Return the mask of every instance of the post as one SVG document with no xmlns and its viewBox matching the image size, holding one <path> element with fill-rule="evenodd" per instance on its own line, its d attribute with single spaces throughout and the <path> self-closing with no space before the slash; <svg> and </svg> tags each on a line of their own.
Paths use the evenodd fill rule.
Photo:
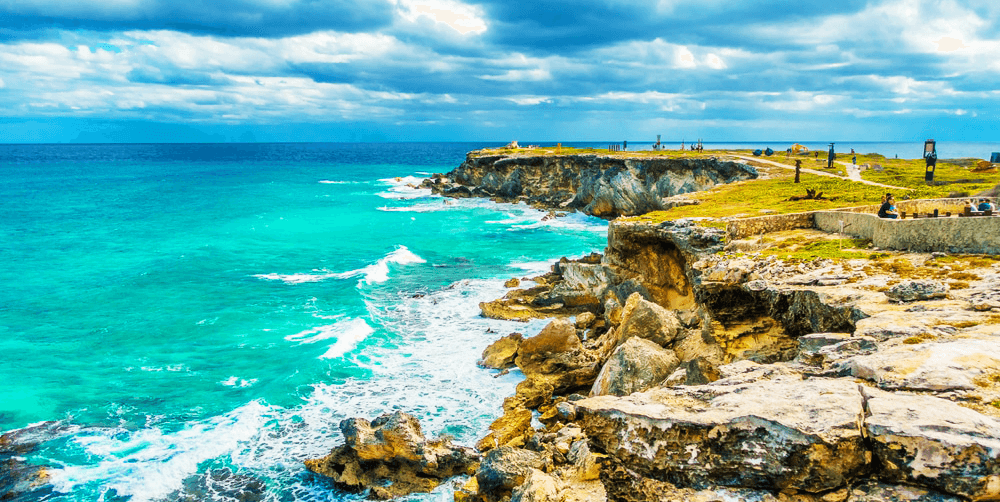
<svg viewBox="0 0 1000 502">
<path fill-rule="evenodd" d="M 801 159 L 796 159 L 795 162 L 795 174 L 794 183 L 800 183 Z"/>
<path fill-rule="evenodd" d="M 937 157 L 936 150 L 936 141 L 933 139 L 926 139 L 924 147 L 924 156 L 926 165 L 925 172 L 925 181 L 929 183 L 933 180 Z"/>
</svg>

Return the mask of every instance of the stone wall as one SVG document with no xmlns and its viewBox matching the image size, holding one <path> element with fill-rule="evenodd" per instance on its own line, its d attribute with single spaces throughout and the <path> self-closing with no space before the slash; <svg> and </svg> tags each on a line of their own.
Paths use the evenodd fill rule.
<svg viewBox="0 0 1000 502">
<path fill-rule="evenodd" d="M 765 216 L 735 220 L 727 223 L 727 232 L 729 240 L 736 240 L 766 233 L 803 228 L 814 228 L 813 215 L 812 211 L 807 213 L 799 213 Z"/>
<path fill-rule="evenodd" d="M 943 199 L 927 199 L 905 200 L 897 200 L 896 205 L 898 211 L 905 211 L 908 215 L 916 212 L 922 214 L 932 213 L 936 208 L 941 215 L 947 212 L 951 212 L 955 214 L 962 212 L 964 207 L 964 202 L 969 199 L 951 198 Z M 880 206 L 879 204 L 868 205 L 837 209 L 840 212 L 869 213 L 876 214 Z"/>
<path fill-rule="evenodd" d="M 882 219 L 873 214 L 839 211 L 822 211 L 815 213 L 814 220 L 817 228 L 830 232 L 840 232 L 842 221 L 844 225 L 844 233 L 860 238 L 871 239 L 874 245 L 881 248 L 925 252 L 941 251 L 942 252 L 1000 254 L 1000 217 L 928 218 L 899 220 L 893 219 Z"/>
</svg>

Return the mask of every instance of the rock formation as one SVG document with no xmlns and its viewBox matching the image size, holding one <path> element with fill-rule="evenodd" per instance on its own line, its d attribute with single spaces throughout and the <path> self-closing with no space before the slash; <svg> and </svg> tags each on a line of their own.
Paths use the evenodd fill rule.
<svg viewBox="0 0 1000 502">
<path fill-rule="evenodd" d="M 485 151 L 468 153 L 465 163 L 446 175 L 436 174 L 421 185 L 439 194 L 450 197 L 490 197 L 506 201 L 523 201 L 543 207 L 577 209 L 591 215 L 608 218 L 624 215 L 636 215 L 691 202 L 677 199 L 677 195 L 708 189 L 718 184 L 756 178 L 758 173 L 750 165 L 714 159 L 682 159 L 588 155 L 530 156 L 508 156 Z"/>
<path fill-rule="evenodd" d="M 304 463 L 310 471 L 331 478 L 337 486 L 350 491 L 369 489 L 372 498 L 387 499 L 415 492 L 429 492 L 445 479 L 460 474 L 471 474 L 478 465 L 479 457 L 472 449 L 451 445 L 450 439 L 427 440 L 421 431 L 419 423 L 413 416 L 400 412 L 383 415 L 371 422 L 361 418 L 348 419 L 341 422 L 340 427 L 346 444 L 335 448 L 325 458 L 308 460 Z"/>
</svg>

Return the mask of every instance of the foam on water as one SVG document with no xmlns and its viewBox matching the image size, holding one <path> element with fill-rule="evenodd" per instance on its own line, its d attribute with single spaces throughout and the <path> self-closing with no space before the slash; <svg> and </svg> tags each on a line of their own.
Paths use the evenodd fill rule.
<svg viewBox="0 0 1000 502">
<path fill-rule="evenodd" d="M 411 252 L 406 246 L 397 246 L 396 249 L 374 263 L 365 267 L 345 272 L 333 272 L 326 270 L 316 270 L 312 273 L 280 274 L 276 273 L 254 275 L 254 277 L 267 280 L 274 280 L 283 282 L 287 284 L 297 284 L 319 282 L 329 279 L 344 279 L 362 276 L 357 285 L 381 283 L 387 281 L 389 277 L 389 264 L 396 264 L 405 265 L 427 263 L 424 259 Z"/>
<path fill-rule="evenodd" d="M 364 319 L 356 318 L 339 322 L 334 324 L 316 327 L 285 337 L 285 340 L 302 344 L 311 344 L 332 338 L 336 340 L 320 358 L 325 359 L 340 357 L 351 350 L 358 344 L 374 332 L 373 328 L 367 324 Z"/>
<path fill-rule="evenodd" d="M 100 457 L 101 461 L 95 464 L 50 469 L 51 483 L 57 492 L 68 493 L 82 485 L 99 485 L 104 490 L 112 489 L 122 496 L 131 496 L 131 502 L 143 502 L 161 499 L 180 487 L 183 480 L 196 472 L 200 463 L 236 450 L 241 444 L 257 436 L 274 410 L 260 402 L 254 401 L 222 416 L 190 425 L 179 431 L 167 433 L 155 427 L 132 431 L 116 428 L 97 430 L 88 435 L 77 435 L 73 440 L 89 455 Z"/>
<path fill-rule="evenodd" d="M 405 177 L 380 179 L 379 182 L 389 185 L 389 189 L 384 192 L 377 193 L 378 196 L 389 199 L 406 200 L 435 197 L 440 197 L 433 195 L 429 189 L 413 188 L 422 182 L 423 178 L 412 176 Z"/>
</svg>

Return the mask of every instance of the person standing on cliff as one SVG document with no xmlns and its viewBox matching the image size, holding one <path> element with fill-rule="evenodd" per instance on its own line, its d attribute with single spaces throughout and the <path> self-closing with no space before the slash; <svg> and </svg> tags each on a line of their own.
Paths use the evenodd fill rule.
<svg viewBox="0 0 1000 502">
<path fill-rule="evenodd" d="M 898 213 L 897 215 L 896 210 L 894 198 L 891 193 L 887 193 L 883 202 L 878 211 L 878 216 L 881 218 L 894 219 L 898 218 Z"/>
</svg>

